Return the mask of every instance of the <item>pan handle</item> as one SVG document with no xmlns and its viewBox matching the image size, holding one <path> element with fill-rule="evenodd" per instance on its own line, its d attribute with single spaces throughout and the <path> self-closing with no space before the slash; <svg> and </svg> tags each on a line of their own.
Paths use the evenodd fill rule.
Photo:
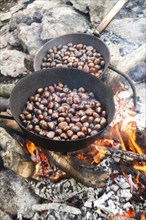
<svg viewBox="0 0 146 220">
<path fill-rule="evenodd" d="M 12 120 L 16 120 L 12 117 L 14 116 L 9 116 L 1 114 L 0 113 L 0 118 Z"/>
<path fill-rule="evenodd" d="M 134 85 L 132 81 L 129 76 L 124 73 L 120 71 L 116 68 L 110 64 L 108 67 L 110 69 L 114 71 L 125 78 L 127 80 L 130 85 L 133 92 L 133 98 L 134 106 L 136 109 L 136 105 L 137 99 L 136 90 Z"/>
</svg>

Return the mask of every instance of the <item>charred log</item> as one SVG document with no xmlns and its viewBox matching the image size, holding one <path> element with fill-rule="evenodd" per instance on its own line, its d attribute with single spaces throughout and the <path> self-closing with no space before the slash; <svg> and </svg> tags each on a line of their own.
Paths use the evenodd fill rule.
<svg viewBox="0 0 146 220">
<path fill-rule="evenodd" d="M 82 192 L 88 189 L 88 188 L 77 182 L 76 180 L 72 179 L 64 180 L 58 183 L 53 184 L 55 183 L 38 182 L 35 180 L 30 179 L 32 180 L 26 179 L 28 180 L 25 180 L 29 187 L 40 197 L 44 199 L 50 200 L 56 202 L 61 202 L 65 201 Z"/>
<path fill-rule="evenodd" d="M 74 178 L 79 182 L 88 187 L 101 187 L 105 186 L 107 178 L 108 178 L 108 173 L 106 172 L 101 171 L 93 173 L 91 171 L 91 173 L 89 172 L 85 174 L 85 170 L 83 174 L 81 174 L 83 170 L 77 170 L 76 167 L 78 166 L 77 162 L 77 160 L 75 164 L 70 156 L 65 156 L 61 154 L 52 152 L 50 151 L 46 151 L 46 154 L 50 160 L 62 170 L 68 174 L 72 177 Z M 97 176 L 98 174 L 98 178 Z"/>
<path fill-rule="evenodd" d="M 135 162 L 146 162 L 146 155 L 136 153 L 128 151 L 119 150 L 115 148 L 107 147 L 103 146 L 99 146 L 95 145 L 95 148 L 99 151 L 103 151 L 105 152 L 105 156 L 111 156 L 115 161 L 116 159 L 120 161 L 121 159 L 128 162 L 128 161 L 130 162 L 134 161 L 133 162 L 137 161 Z"/>
</svg>

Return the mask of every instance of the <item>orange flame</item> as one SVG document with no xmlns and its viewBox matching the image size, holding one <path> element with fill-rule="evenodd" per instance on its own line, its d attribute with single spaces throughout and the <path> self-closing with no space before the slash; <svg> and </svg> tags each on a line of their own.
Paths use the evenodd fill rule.
<svg viewBox="0 0 146 220">
<path fill-rule="evenodd" d="M 118 214 L 115 216 L 119 217 L 132 218 L 136 217 L 135 216 L 134 211 L 130 209 L 129 210 L 125 212 L 125 213 L 121 215 Z"/>
<path fill-rule="evenodd" d="M 142 172 L 145 174 L 146 174 L 146 165 L 143 166 L 135 164 L 133 167 L 133 168 Z"/>
</svg>

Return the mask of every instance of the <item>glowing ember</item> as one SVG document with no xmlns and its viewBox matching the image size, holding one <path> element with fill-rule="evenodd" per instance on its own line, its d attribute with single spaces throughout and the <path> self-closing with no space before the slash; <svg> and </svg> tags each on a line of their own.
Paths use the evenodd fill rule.
<svg viewBox="0 0 146 220">
<path fill-rule="evenodd" d="M 89 163 L 90 164 L 97 164 L 101 163 L 106 156 L 106 153 L 108 153 L 107 148 L 112 148 L 121 149 L 125 151 L 131 151 L 135 153 L 141 154 L 145 154 L 144 150 L 136 143 L 136 124 L 135 115 L 136 117 L 135 109 L 131 107 L 127 108 L 128 102 L 125 102 L 119 98 L 117 98 L 117 93 L 115 97 L 116 108 L 117 110 L 113 121 L 107 132 L 107 135 L 103 139 L 99 139 L 95 141 L 94 145 L 92 145 L 88 148 L 82 151 L 72 154 L 79 159 Z M 32 159 L 36 165 L 36 175 L 39 179 L 39 176 L 45 176 L 52 180 L 57 181 L 65 175 L 65 173 L 56 172 L 52 164 L 48 160 L 43 151 L 32 143 L 28 141 L 27 144 L 27 149 L 30 154 Z M 142 190 L 144 186 L 139 180 L 140 174 L 141 172 L 146 174 L 146 163 L 142 162 L 136 162 L 135 164 L 131 164 L 131 168 L 133 168 L 138 171 L 137 176 L 130 179 L 128 175 L 122 171 L 122 173 L 126 180 L 129 185 L 129 191 L 134 189 L 137 194 L 140 188 Z M 135 218 L 135 213 L 131 208 L 123 214 L 116 214 L 114 218 L 115 220 L 115 217 L 127 219 L 131 218 Z M 112 174 L 110 178 L 114 185 L 115 181 L 116 174 Z M 140 212 L 141 220 L 145 220 L 145 214 Z M 113 220 L 113 216 L 109 219 Z M 49 174 L 51 170 L 51 175 Z"/>
<path fill-rule="evenodd" d="M 122 215 L 117 214 L 116 216 L 119 217 L 124 217 L 127 218 L 125 217 L 130 218 L 134 218 L 135 216 L 134 212 L 130 209 Z"/>
<path fill-rule="evenodd" d="M 36 164 L 35 169 L 35 171 L 34 178 L 38 179 L 41 177 L 39 176 L 50 178 L 48 179 L 54 182 L 54 181 L 58 181 L 66 175 L 65 173 L 58 169 L 50 162 L 45 154 L 39 147 L 35 146 L 32 142 L 28 141 L 27 140 L 26 147 L 28 152 L 31 156 L 32 161 Z"/>
</svg>

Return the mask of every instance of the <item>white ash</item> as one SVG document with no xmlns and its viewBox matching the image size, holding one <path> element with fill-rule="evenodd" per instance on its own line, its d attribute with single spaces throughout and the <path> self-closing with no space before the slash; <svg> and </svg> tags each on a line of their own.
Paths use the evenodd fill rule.
<svg viewBox="0 0 146 220">
<path fill-rule="evenodd" d="M 123 176 L 119 175 L 120 176 L 117 176 L 114 180 L 116 183 L 120 188 L 125 189 L 130 188 L 130 186 L 128 182 L 125 182 L 125 178 L 124 180 Z"/>
<path fill-rule="evenodd" d="M 75 215 L 80 215 L 81 213 L 80 209 L 70 206 L 66 205 L 67 204 L 55 203 L 47 203 L 45 204 L 37 204 L 32 206 L 32 210 L 35 211 L 39 211 L 50 210 L 54 210 L 58 211 L 63 212 L 71 213 Z"/>
<path fill-rule="evenodd" d="M 96 189 L 94 192 L 96 196 L 93 197 L 95 198 L 94 200 L 92 195 L 92 199 L 88 198 L 88 199 L 84 204 L 84 206 L 90 208 L 91 210 L 94 206 L 94 208 L 98 214 L 101 210 L 101 212 L 106 212 L 106 215 L 109 216 L 113 216 L 119 213 L 121 213 L 121 215 L 125 212 L 130 208 L 132 207 L 132 204 L 129 202 L 132 196 L 131 190 L 130 189 L 130 185 L 125 177 L 121 175 L 118 176 L 114 178 L 114 182 L 112 181 L 110 181 L 108 186 L 105 188 L 100 190 L 99 197 Z M 102 190 L 102 194 L 101 196 L 101 192 Z"/>
<path fill-rule="evenodd" d="M 58 183 L 53 183 L 37 182 L 32 180 L 30 181 L 26 181 L 29 187 L 39 196 L 44 199 L 47 199 L 56 202 L 63 202 L 73 197 L 82 192 L 87 190 L 88 188 L 77 182 L 73 179 L 67 179 L 69 180 L 64 180 Z"/>
</svg>

